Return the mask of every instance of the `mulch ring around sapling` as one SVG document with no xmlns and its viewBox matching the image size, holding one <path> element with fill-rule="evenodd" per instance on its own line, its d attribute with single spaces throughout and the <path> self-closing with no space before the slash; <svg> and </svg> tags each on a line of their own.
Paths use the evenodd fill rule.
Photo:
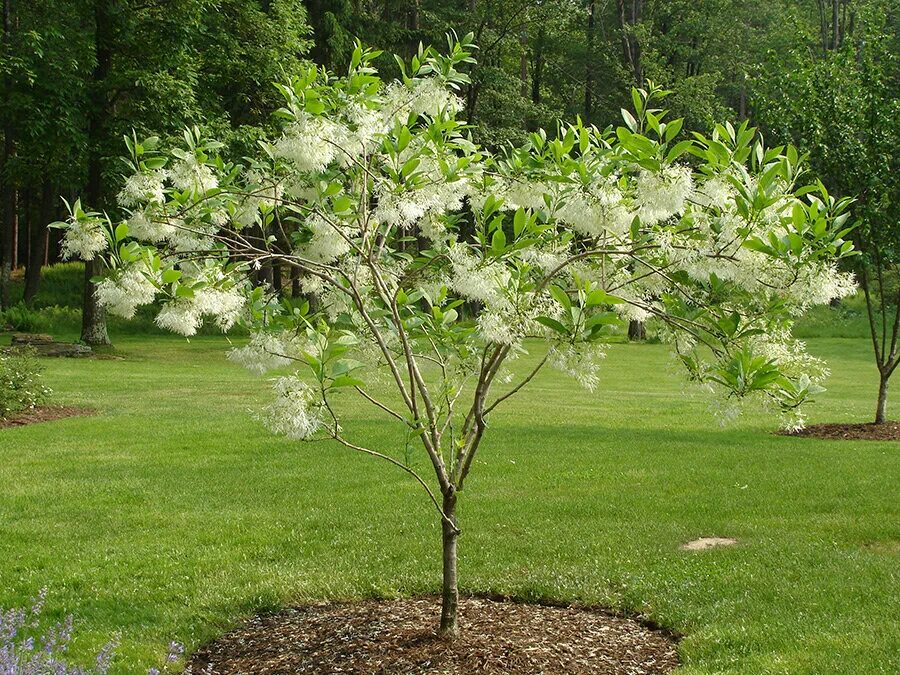
<svg viewBox="0 0 900 675">
<path fill-rule="evenodd" d="M 460 599 L 460 636 L 452 641 L 441 639 L 434 630 L 441 610 L 438 597 L 308 605 L 250 619 L 238 629 L 199 649 L 190 660 L 185 674 L 337 673 L 352 674 L 400 673 L 463 674 L 644 674 L 669 673 L 678 666 L 675 639 L 631 619 L 614 616 L 599 610 L 573 607 L 558 607 L 474 598 Z"/>
<path fill-rule="evenodd" d="M 870 423 L 845 424 L 837 423 L 819 424 L 811 425 L 801 430 L 793 432 L 782 432 L 783 435 L 797 436 L 841 440 L 877 440 L 900 441 L 900 421 L 889 421 L 880 424 Z"/>
<path fill-rule="evenodd" d="M 16 412 L 4 419 L 0 419 L 0 429 L 16 427 L 80 416 L 88 416 L 96 414 L 96 410 L 78 406 L 39 406 Z"/>
</svg>

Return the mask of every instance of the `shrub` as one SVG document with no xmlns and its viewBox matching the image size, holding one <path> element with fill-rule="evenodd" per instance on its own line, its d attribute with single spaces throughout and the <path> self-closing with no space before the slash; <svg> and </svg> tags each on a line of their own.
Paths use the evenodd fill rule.
<svg viewBox="0 0 900 675">
<path fill-rule="evenodd" d="M 0 353 L 0 419 L 6 418 L 13 413 L 23 409 L 31 408 L 43 402 L 51 395 L 52 391 L 41 382 L 41 374 L 42 368 L 31 351 L 19 351 Z"/>
</svg>

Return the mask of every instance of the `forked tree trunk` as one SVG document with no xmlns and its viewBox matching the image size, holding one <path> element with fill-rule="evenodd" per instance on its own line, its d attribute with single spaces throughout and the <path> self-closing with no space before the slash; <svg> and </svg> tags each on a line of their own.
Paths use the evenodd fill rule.
<svg viewBox="0 0 900 675">
<path fill-rule="evenodd" d="M 877 404 L 875 422 L 877 424 L 883 424 L 887 421 L 886 411 L 888 388 L 889 376 L 881 372 Z"/>
<path fill-rule="evenodd" d="M 453 491 L 450 495 L 444 495 L 443 504 L 443 511 L 449 521 L 442 519 L 443 573 L 442 596 L 442 605 L 440 627 L 441 637 L 452 638 L 458 634 L 457 616 L 459 599 L 457 569 L 457 545 L 459 534 L 456 515 L 456 495 Z"/>
</svg>

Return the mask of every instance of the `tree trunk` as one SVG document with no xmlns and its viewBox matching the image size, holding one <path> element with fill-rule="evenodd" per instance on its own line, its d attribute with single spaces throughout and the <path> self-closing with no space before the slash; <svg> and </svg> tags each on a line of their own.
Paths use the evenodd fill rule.
<svg viewBox="0 0 900 675">
<path fill-rule="evenodd" d="M 0 274 L 0 309 L 5 309 L 10 305 L 9 290 L 11 280 L 12 262 L 14 255 L 14 240 L 17 227 L 16 216 L 17 211 L 16 192 L 9 167 L 10 160 L 15 154 L 14 130 L 10 114 L 3 124 L 3 141 L 2 163 L 0 167 L 0 202 Z M 12 10 L 10 0 L 3 0 L 3 49 L 11 51 L 9 45 L 12 35 Z M 3 96 L 9 97 L 11 88 L 11 79 L 7 73 L 3 80 Z"/>
<path fill-rule="evenodd" d="M 631 320 L 628 327 L 628 335 L 629 341 L 642 341 L 646 339 L 646 327 L 643 321 Z"/>
<path fill-rule="evenodd" d="M 95 104 L 91 107 L 88 122 L 88 135 L 89 147 L 87 196 L 89 207 L 99 210 L 103 208 L 104 193 L 102 183 L 102 150 L 109 104 L 106 80 L 110 72 L 112 60 L 112 43 L 114 30 L 110 13 L 112 4 L 107 0 L 97 1 L 94 9 L 96 62 L 92 77 L 92 84 L 95 94 Z M 106 312 L 97 300 L 91 278 L 99 275 L 102 271 L 99 260 L 85 262 L 81 341 L 90 345 L 110 345 L 106 323 Z"/>
<path fill-rule="evenodd" d="M 42 265 L 46 259 L 49 235 L 48 224 L 52 221 L 53 189 L 50 183 L 44 183 L 42 191 L 37 221 L 32 223 L 30 229 L 29 251 L 25 276 L 24 302 L 30 306 L 39 289 Z"/>
<path fill-rule="evenodd" d="M 887 420 L 886 410 L 888 389 L 889 374 L 882 372 L 880 376 L 880 380 L 877 404 L 875 422 L 877 424 L 884 424 Z"/>
<path fill-rule="evenodd" d="M 445 494 L 443 501 L 443 512 L 449 518 L 450 522 L 442 519 L 443 575 L 440 633 L 442 637 L 453 638 L 458 634 L 457 616 L 459 599 L 457 569 L 457 544 L 459 533 L 456 516 L 456 504 L 457 498 L 454 491 L 450 495 Z"/>
<path fill-rule="evenodd" d="M 298 268 L 291 266 L 290 273 L 291 297 L 295 299 L 299 298 L 301 293 L 300 288 L 300 283 L 299 272 Z"/>
<path fill-rule="evenodd" d="M 586 64 L 583 112 L 585 124 L 590 124 L 592 117 L 592 112 L 594 105 L 593 97 L 594 75 L 594 68 L 593 57 L 594 51 L 596 6 L 594 0 L 590 0 L 588 7 L 588 19 L 586 33 Z"/>
<path fill-rule="evenodd" d="M 81 341 L 86 344 L 94 346 L 109 345 L 110 341 L 108 334 L 105 308 L 95 299 L 95 286 L 91 278 L 100 274 L 102 270 L 99 262 L 95 257 L 94 261 L 85 261 L 84 288 L 82 322 Z"/>
</svg>

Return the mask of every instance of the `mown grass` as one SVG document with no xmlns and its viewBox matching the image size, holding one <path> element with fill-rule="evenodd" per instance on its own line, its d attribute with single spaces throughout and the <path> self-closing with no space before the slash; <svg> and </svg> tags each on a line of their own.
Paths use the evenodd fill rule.
<svg viewBox="0 0 900 675">
<path fill-rule="evenodd" d="M 898 569 L 900 453 L 893 443 L 824 441 L 773 435 L 774 419 L 751 413 L 725 429 L 716 424 L 704 398 L 687 396 L 663 345 L 613 345 L 605 363 L 602 385 L 595 394 L 583 393 L 561 374 L 545 373 L 496 415 L 461 503 L 461 584 L 464 592 L 600 604 L 643 615 L 685 636 L 679 647 L 685 673 L 896 673 L 900 642 Z M 117 340 L 123 360 L 47 360 L 47 377 L 60 402 L 94 406 L 100 414 L 0 432 L 0 608 L 21 605 L 42 586 L 48 587 L 50 616 L 76 615 L 75 655 L 84 658 L 116 633 L 122 637 L 115 671 L 136 674 L 160 659 L 172 638 L 193 648 L 252 613 L 306 600 L 434 593 L 439 585 L 439 527 L 431 506 L 409 478 L 388 465 L 327 443 L 299 444 L 267 435 L 249 413 L 267 400 L 266 383 L 224 361 L 224 339 L 122 338 Z M 834 372 L 827 393 L 812 410 L 812 421 L 868 420 L 874 406 L 875 374 L 865 340 L 811 340 L 812 351 L 828 359 Z M 403 431 L 383 415 L 348 398 L 347 434 L 372 447 L 403 455 Z M 679 551 L 679 544 L 704 534 L 736 537 L 738 546 L 695 553 Z"/>
</svg>

